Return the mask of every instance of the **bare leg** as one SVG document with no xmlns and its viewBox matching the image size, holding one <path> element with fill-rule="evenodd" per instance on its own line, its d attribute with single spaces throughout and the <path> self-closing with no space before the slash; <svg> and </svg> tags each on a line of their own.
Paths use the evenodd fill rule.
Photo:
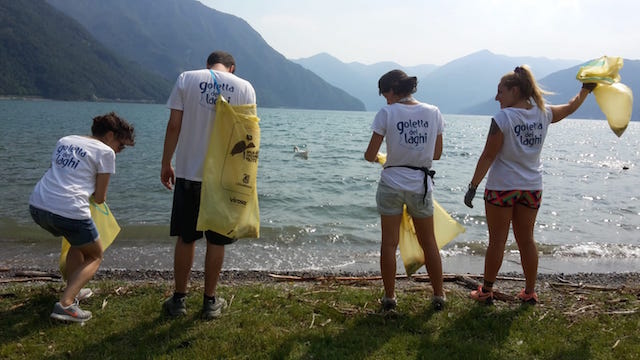
<svg viewBox="0 0 640 360">
<path fill-rule="evenodd" d="M 175 292 L 182 293 L 187 293 L 187 289 L 194 258 L 195 250 L 195 241 L 190 243 L 186 243 L 182 241 L 182 237 L 178 237 L 176 243 L 174 255 L 174 274 Z"/>
<path fill-rule="evenodd" d="M 385 297 L 390 298 L 395 298 L 396 258 L 396 252 L 399 241 L 399 231 L 402 215 L 395 215 L 391 216 L 381 215 L 381 226 L 382 230 L 381 253 L 380 260 L 381 272 L 385 293 Z"/>
<path fill-rule="evenodd" d="M 82 253 L 82 256 L 75 256 L 67 257 L 67 269 L 76 269 L 72 271 L 67 270 L 68 277 L 67 286 L 64 291 L 60 300 L 61 306 L 70 306 L 74 301 L 76 296 L 82 287 L 92 279 L 101 264 L 103 251 L 100 242 L 96 241 L 89 244 L 75 248 Z M 79 265 L 76 261 L 82 261 Z"/>
<path fill-rule="evenodd" d="M 533 209 L 520 205 L 516 205 L 514 209 L 513 224 L 514 235 L 519 248 L 521 261 L 526 282 L 525 290 L 528 294 L 534 291 L 537 277 L 538 259 L 538 253 L 533 234 L 538 209 Z"/>
<path fill-rule="evenodd" d="M 489 234 L 489 243 L 485 257 L 484 280 L 494 284 L 497 275 L 502 264 L 506 242 L 508 236 L 513 209 L 510 207 L 499 207 L 485 202 L 485 209 Z M 491 290 L 489 287 L 484 290 Z"/>
<path fill-rule="evenodd" d="M 211 297 L 215 296 L 218 280 L 223 264 L 225 252 L 225 247 L 220 245 L 215 245 L 207 242 L 207 247 L 205 259 L 205 287 L 204 294 Z"/>
<path fill-rule="evenodd" d="M 84 256 L 80 250 L 76 247 L 71 247 L 67 253 L 65 269 L 65 274 L 62 275 L 68 280 L 70 275 L 76 272 L 80 266 L 84 263 Z"/>
<path fill-rule="evenodd" d="M 419 242 L 423 250 L 425 257 L 425 264 L 435 296 L 444 296 L 443 285 L 443 276 L 441 259 L 435 238 L 433 217 L 419 219 L 413 218 L 414 225 Z"/>
</svg>

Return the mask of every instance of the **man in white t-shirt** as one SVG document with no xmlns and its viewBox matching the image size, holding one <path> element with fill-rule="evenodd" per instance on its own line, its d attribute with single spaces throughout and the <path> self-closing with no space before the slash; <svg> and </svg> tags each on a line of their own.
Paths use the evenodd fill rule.
<svg viewBox="0 0 640 360">
<path fill-rule="evenodd" d="M 256 104 L 255 91 L 249 82 L 235 75 L 235 59 L 229 54 L 222 51 L 215 51 L 208 56 L 206 69 L 187 71 L 179 75 L 167 103 L 171 111 L 165 137 L 161 173 L 161 183 L 170 190 L 175 186 L 170 230 L 170 236 L 177 236 L 174 258 L 174 294 L 163 303 L 163 310 L 170 316 L 186 315 L 185 299 L 195 252 L 195 241 L 203 237 L 203 232 L 196 230 L 196 226 L 200 204 L 200 195 L 204 160 L 207 152 L 209 139 L 215 117 L 215 103 L 218 96 L 223 96 L 230 105 Z M 225 246 L 232 243 L 233 239 L 211 231 L 206 231 L 207 246 L 205 260 L 205 286 L 202 313 L 205 318 L 210 319 L 219 317 L 226 306 L 226 302 L 223 298 L 215 296 L 217 284 L 224 258 Z M 174 152 L 176 157 L 174 170 L 171 163 Z"/>
</svg>

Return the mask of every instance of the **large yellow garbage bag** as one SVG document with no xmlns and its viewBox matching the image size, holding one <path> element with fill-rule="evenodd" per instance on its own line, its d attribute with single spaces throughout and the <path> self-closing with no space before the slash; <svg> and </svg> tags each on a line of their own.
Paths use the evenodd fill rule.
<svg viewBox="0 0 640 360">
<path fill-rule="evenodd" d="M 619 70 L 623 67 L 623 59 L 619 57 L 610 57 L 605 56 L 591 61 L 580 68 L 576 76 L 578 80 L 584 83 L 592 83 L 594 82 L 598 84 L 593 91 L 597 103 L 604 114 L 613 132 L 619 137 L 621 136 L 627 127 L 631 118 L 633 103 L 633 95 L 631 89 L 620 82 Z"/>
<path fill-rule="evenodd" d="M 632 90 L 622 83 L 618 82 L 611 85 L 598 85 L 593 91 L 596 100 L 601 110 L 605 115 L 612 131 L 619 137 L 621 136 L 626 129 L 631 119 L 633 104 L 633 99 Z"/>
<path fill-rule="evenodd" d="M 216 116 L 204 164 L 199 215 L 197 222 L 197 230 L 203 231 L 210 230 L 231 238 L 258 238 L 260 223 L 257 190 L 257 176 L 260 136 L 259 119 L 256 114 L 256 105 L 230 105 L 219 95 L 216 105 Z"/>
<path fill-rule="evenodd" d="M 401 256 L 407 276 L 415 273 L 421 266 L 425 264 L 424 252 L 418 241 L 414 225 L 411 217 L 404 206 L 403 214 L 400 226 L 400 231 L 399 248 Z M 434 208 L 434 231 L 437 244 L 439 249 L 441 249 L 459 234 L 465 232 L 465 228 L 448 214 L 446 210 L 433 198 Z M 386 154 L 378 153 L 377 161 L 382 165 L 386 162 Z"/>
<path fill-rule="evenodd" d="M 90 204 L 91 216 L 95 224 L 99 234 L 99 240 L 103 250 L 104 251 L 112 244 L 121 229 L 111 211 L 106 203 L 96 204 L 91 197 L 90 200 Z M 63 277 L 65 280 L 67 278 L 66 269 L 66 259 L 70 246 L 69 242 L 63 236 L 61 247 L 61 252 L 59 262 L 59 267 Z"/>
</svg>

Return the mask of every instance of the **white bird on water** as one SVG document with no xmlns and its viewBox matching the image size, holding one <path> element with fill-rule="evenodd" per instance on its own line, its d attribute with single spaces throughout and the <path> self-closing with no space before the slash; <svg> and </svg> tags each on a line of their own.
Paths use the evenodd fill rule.
<svg viewBox="0 0 640 360">
<path fill-rule="evenodd" d="M 294 146 L 293 151 L 294 149 L 294 157 L 299 157 L 305 159 L 305 160 L 308 159 L 308 150 L 301 150 L 297 147 L 299 146 Z"/>
</svg>

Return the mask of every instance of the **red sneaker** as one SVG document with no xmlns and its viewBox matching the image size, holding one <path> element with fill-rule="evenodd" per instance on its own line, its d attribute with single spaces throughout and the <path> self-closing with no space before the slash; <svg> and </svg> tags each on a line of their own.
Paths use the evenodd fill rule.
<svg viewBox="0 0 640 360">
<path fill-rule="evenodd" d="M 482 286 L 480 285 L 477 290 L 471 291 L 470 296 L 473 299 L 479 302 L 483 302 L 487 304 L 492 304 L 493 302 L 494 296 L 493 291 L 484 292 L 486 291 L 484 291 Z"/>
<path fill-rule="evenodd" d="M 523 302 L 530 303 L 528 304 L 534 305 L 538 303 L 538 299 L 537 295 L 534 291 L 530 293 L 526 293 L 525 289 L 522 289 L 520 293 L 518 294 L 518 298 Z"/>
</svg>

